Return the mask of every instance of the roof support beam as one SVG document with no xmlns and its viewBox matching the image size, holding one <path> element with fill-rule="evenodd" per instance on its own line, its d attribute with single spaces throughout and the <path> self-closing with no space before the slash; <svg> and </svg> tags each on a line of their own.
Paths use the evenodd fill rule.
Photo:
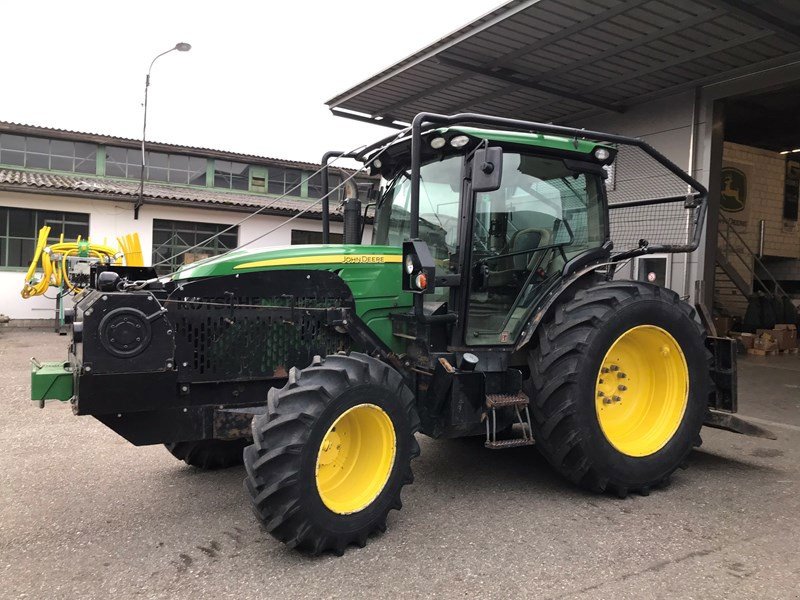
<svg viewBox="0 0 800 600">
<path fill-rule="evenodd" d="M 739 46 L 745 45 L 752 42 L 772 35 L 772 31 L 762 30 L 747 35 L 739 37 L 704 48 L 704 49 L 688 53 L 670 60 L 654 63 L 646 68 L 640 69 L 617 78 L 603 81 L 601 85 L 593 85 L 591 89 L 596 90 L 603 89 L 621 84 L 649 74 L 658 72 L 676 66 L 687 63 L 700 58 Z"/>
<path fill-rule="evenodd" d="M 558 97 L 567 99 L 615 112 L 624 112 L 624 107 L 608 103 L 604 103 L 582 95 L 558 89 L 545 84 L 529 82 L 525 74 L 506 68 L 494 70 L 480 66 L 476 66 L 453 59 L 441 57 L 437 59 L 443 64 L 482 76 L 517 85 L 519 87 L 532 89 Z"/>
<path fill-rule="evenodd" d="M 780 68 L 787 65 L 800 65 L 800 51 L 748 65 L 679 84 L 627 99 L 626 103 L 629 108 L 638 105 L 663 98 L 698 87 L 710 86 L 743 77 L 747 77 L 754 74 Z M 590 110 L 573 113 L 557 120 L 557 123 L 570 124 L 578 120 L 598 115 L 599 110 Z"/>
<path fill-rule="evenodd" d="M 450 36 L 446 43 L 436 45 L 409 57 L 405 60 L 391 68 L 386 70 L 358 86 L 340 94 L 326 103 L 331 108 L 337 107 L 367 90 L 386 81 L 434 56 L 439 53 L 464 41 L 477 34 L 494 26 L 510 17 L 531 7 L 542 0 L 524 0 L 509 8 L 503 7 L 499 8 Z M 477 23 L 486 18 L 481 24 Z M 491 18 L 487 18 L 491 14 Z"/>
<path fill-rule="evenodd" d="M 575 23 L 542 38 L 536 40 L 514 51 L 499 57 L 480 66 L 487 69 L 508 64 L 519 57 L 540 48 L 547 46 L 581 31 L 593 27 L 599 23 L 625 12 L 644 3 L 649 0 L 628 0 L 615 7 L 601 12 L 587 19 Z M 383 108 L 378 113 L 390 112 L 400 107 L 430 95 L 470 78 L 470 72 L 463 73 L 442 81 L 434 86 L 430 87 Z"/>
<path fill-rule="evenodd" d="M 770 30 L 776 34 L 787 38 L 796 43 L 800 43 L 800 30 L 775 16 L 760 9 L 757 4 L 753 4 L 739 0 L 706 0 L 715 5 L 719 6 L 740 17 L 759 26 Z"/>
<path fill-rule="evenodd" d="M 650 43 L 671 35 L 685 31 L 691 28 L 724 15 L 728 11 L 721 9 L 711 10 L 676 23 L 670 26 L 630 40 L 601 53 L 596 53 L 590 56 L 572 62 L 548 71 L 531 75 L 530 81 L 536 81 L 551 80 L 564 73 L 570 72 L 582 67 L 595 64 L 627 51 Z"/>
</svg>

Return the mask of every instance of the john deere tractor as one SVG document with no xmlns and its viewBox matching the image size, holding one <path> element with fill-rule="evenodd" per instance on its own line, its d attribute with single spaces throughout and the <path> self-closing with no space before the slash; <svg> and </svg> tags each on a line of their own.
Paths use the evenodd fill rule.
<svg viewBox="0 0 800 600">
<path fill-rule="evenodd" d="M 388 511 L 401 508 L 401 489 L 413 480 L 411 462 L 420 453 L 417 432 L 436 438 L 482 436 L 489 451 L 531 444 L 568 480 L 586 489 L 621 496 L 662 486 L 699 443 L 702 424 L 741 430 L 745 426 L 736 418 L 735 357 L 730 341 L 708 336 L 694 309 L 671 290 L 651 283 L 653 272 L 630 281 L 630 261 L 644 255 L 694 251 L 700 240 L 707 190 L 645 142 L 620 136 L 476 114 L 444 115 L 420 113 L 408 130 L 350 155 L 385 181 L 382 192 L 363 213 L 358 198 L 348 198 L 344 211 L 345 243 L 239 250 L 188 265 L 166 278 L 145 267 L 96 266 L 90 287 L 77 297 L 71 316 L 72 338 L 67 362 L 34 364 L 32 398 L 70 401 L 77 415 L 91 415 L 136 445 L 163 444 L 178 458 L 203 469 L 245 463 L 245 491 L 262 526 L 280 541 L 307 552 L 343 552 L 349 544 L 365 545 L 369 534 L 385 530 Z M 641 197 L 609 203 L 609 196 L 638 180 Z M 675 229 L 687 236 L 683 242 L 657 243 L 653 235 Z M 614 171 L 616 155 L 644 157 L 623 164 L 635 178 Z M 646 191 L 664 188 L 665 176 L 678 183 L 670 196 Z M 372 243 L 362 246 L 365 219 L 372 229 Z M 323 210 L 324 242 L 329 241 L 328 205 Z"/>
</svg>

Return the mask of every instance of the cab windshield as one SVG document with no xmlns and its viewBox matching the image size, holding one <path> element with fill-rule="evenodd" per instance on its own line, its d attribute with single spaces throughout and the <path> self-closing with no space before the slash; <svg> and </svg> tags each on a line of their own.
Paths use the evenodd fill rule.
<svg viewBox="0 0 800 600">
<path fill-rule="evenodd" d="M 439 161 L 427 163 L 421 166 L 420 177 L 419 237 L 428 244 L 438 269 L 448 269 L 450 256 L 455 253 L 457 242 L 457 229 L 463 156 L 451 156 Z M 373 230 L 373 244 L 399 246 L 409 238 L 410 224 L 411 181 L 410 169 L 400 173 L 390 182 L 377 210 Z"/>
</svg>

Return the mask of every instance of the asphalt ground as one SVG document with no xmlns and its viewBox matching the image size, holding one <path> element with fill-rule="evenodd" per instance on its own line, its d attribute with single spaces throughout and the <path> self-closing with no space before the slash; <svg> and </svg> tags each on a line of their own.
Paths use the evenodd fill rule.
<svg viewBox="0 0 800 600">
<path fill-rule="evenodd" d="M 415 464 L 416 481 L 403 492 L 404 509 L 390 514 L 387 533 L 371 538 L 365 549 L 351 547 L 344 556 L 307 557 L 284 547 L 260 530 L 246 503 L 242 490 L 243 468 L 205 473 L 177 461 L 162 446 L 135 448 L 90 417 L 74 417 L 67 404 L 49 403 L 43 411 L 29 399 L 29 357 L 55 361 L 66 355 L 66 339 L 48 331 L 0 329 L 0 396 L 4 405 L 0 426 L 0 598 L 408 598 L 412 597 L 545 598 L 800 598 L 800 356 L 748 357 L 740 362 L 740 413 L 772 429 L 780 438 L 774 442 L 704 428 L 702 447 L 692 454 L 688 470 L 677 472 L 669 488 L 623 500 L 580 492 L 554 474 L 533 448 L 488 452 L 479 440 L 438 441 L 421 438 L 422 454 Z"/>
</svg>

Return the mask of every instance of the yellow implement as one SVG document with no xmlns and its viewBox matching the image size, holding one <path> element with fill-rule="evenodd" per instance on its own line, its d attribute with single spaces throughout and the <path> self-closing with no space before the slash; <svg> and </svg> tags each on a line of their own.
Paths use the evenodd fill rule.
<svg viewBox="0 0 800 600">
<path fill-rule="evenodd" d="M 58 243 L 48 246 L 47 241 L 50 235 L 51 227 L 45 226 L 40 229 L 33 258 L 25 277 L 25 281 L 21 294 L 24 299 L 44 294 L 50 286 L 59 287 L 64 286 L 70 291 L 80 292 L 69 280 L 68 257 L 83 252 L 89 257 L 94 258 L 105 264 L 120 264 L 123 258 L 127 266 L 143 266 L 143 255 L 138 234 L 134 233 L 118 238 L 121 251 L 105 244 L 97 244 L 88 240 L 82 241 L 80 236 L 73 242 L 65 242 L 62 233 Z M 41 273 L 36 272 L 41 264 Z"/>
</svg>

